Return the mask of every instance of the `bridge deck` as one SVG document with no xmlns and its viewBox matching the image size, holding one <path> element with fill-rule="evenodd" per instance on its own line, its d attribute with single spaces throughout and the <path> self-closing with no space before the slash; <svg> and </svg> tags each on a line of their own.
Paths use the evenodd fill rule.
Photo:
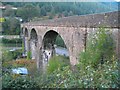
<svg viewBox="0 0 120 90">
<path fill-rule="evenodd" d="M 119 24 L 118 22 L 120 18 L 118 16 L 120 15 L 120 11 L 116 11 L 112 12 L 98 14 L 94 14 L 86 15 L 76 16 L 72 16 L 61 18 L 48 20 L 38 21 L 26 23 L 23 24 L 23 25 L 27 26 L 25 25 L 30 26 L 28 25 L 33 26 L 31 25 L 38 26 L 65 26 L 66 28 L 66 26 L 70 27 L 68 26 L 79 27 L 100 27 L 98 26 L 111 27 L 116 28 L 120 27 L 118 24 Z"/>
</svg>

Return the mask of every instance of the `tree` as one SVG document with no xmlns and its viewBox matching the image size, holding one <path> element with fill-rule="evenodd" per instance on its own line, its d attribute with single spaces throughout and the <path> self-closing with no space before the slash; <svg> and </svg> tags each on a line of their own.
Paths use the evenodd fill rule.
<svg viewBox="0 0 120 90">
<path fill-rule="evenodd" d="M 66 18 L 68 16 L 68 12 L 66 11 L 64 11 L 63 14 Z"/>
<path fill-rule="evenodd" d="M 43 6 L 40 10 L 40 15 L 42 16 L 46 16 L 47 14 L 45 7 Z"/>
<path fill-rule="evenodd" d="M 71 10 L 68 14 L 68 16 L 70 16 L 74 15 L 72 11 Z"/>
<path fill-rule="evenodd" d="M 17 12 L 17 16 L 21 17 L 24 21 L 29 21 L 35 17 L 39 16 L 40 12 L 39 14 L 39 8 L 32 5 L 32 4 L 28 4 L 23 7 L 18 9 Z"/>
<path fill-rule="evenodd" d="M 10 17 L 8 16 L 12 17 L 15 16 L 15 10 L 11 9 L 7 9 L 3 12 L 3 16 Z"/>
<path fill-rule="evenodd" d="M 20 21 L 15 18 L 8 18 L 10 19 L 6 19 L 6 21 L 2 23 L 2 27 L 3 27 L 2 33 L 5 34 L 11 35 L 20 34 Z"/>
</svg>

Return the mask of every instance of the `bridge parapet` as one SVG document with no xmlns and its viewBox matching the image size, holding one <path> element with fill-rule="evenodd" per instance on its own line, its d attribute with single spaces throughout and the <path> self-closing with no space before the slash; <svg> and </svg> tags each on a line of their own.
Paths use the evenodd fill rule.
<svg viewBox="0 0 120 90">
<path fill-rule="evenodd" d="M 33 22 L 25 23 L 22 25 L 39 26 L 53 26 L 57 27 L 55 26 L 64 27 L 72 27 L 70 26 L 75 27 L 86 27 L 84 26 L 91 27 L 98 27 L 102 26 L 106 27 L 110 28 L 108 27 L 115 28 L 120 27 L 118 24 L 118 22 L 120 18 L 118 17 L 120 13 L 120 11 L 116 11 L 112 12 L 97 14 L 84 15 L 78 16 L 72 16 L 61 18 L 49 20 L 37 21 Z"/>
</svg>

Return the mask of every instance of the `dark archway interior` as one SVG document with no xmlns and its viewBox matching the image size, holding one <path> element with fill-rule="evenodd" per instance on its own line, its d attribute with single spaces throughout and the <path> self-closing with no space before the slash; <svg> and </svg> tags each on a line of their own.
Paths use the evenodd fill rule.
<svg viewBox="0 0 120 90">
<path fill-rule="evenodd" d="M 51 49 L 55 43 L 56 39 L 56 38 L 58 35 L 58 33 L 52 30 L 51 30 L 47 32 L 44 37 L 43 41 L 43 45 L 44 49 Z"/>
<path fill-rule="evenodd" d="M 25 30 L 25 37 L 28 37 L 28 31 L 26 27 Z"/>
<path fill-rule="evenodd" d="M 32 40 L 36 40 L 37 42 L 38 39 L 37 34 L 35 30 L 36 29 L 32 29 L 30 36 L 31 36 L 30 39 Z"/>
<path fill-rule="evenodd" d="M 32 29 L 30 36 L 30 40 L 35 43 L 35 46 L 37 46 L 38 38 L 37 34 L 35 30 L 36 29 Z"/>
</svg>

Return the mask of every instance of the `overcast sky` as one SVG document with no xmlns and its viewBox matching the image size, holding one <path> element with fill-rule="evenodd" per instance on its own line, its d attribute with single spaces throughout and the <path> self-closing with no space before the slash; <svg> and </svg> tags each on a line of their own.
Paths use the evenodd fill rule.
<svg viewBox="0 0 120 90">
<path fill-rule="evenodd" d="M 114 1 L 120 2 L 120 0 L 116 0 Z"/>
</svg>

